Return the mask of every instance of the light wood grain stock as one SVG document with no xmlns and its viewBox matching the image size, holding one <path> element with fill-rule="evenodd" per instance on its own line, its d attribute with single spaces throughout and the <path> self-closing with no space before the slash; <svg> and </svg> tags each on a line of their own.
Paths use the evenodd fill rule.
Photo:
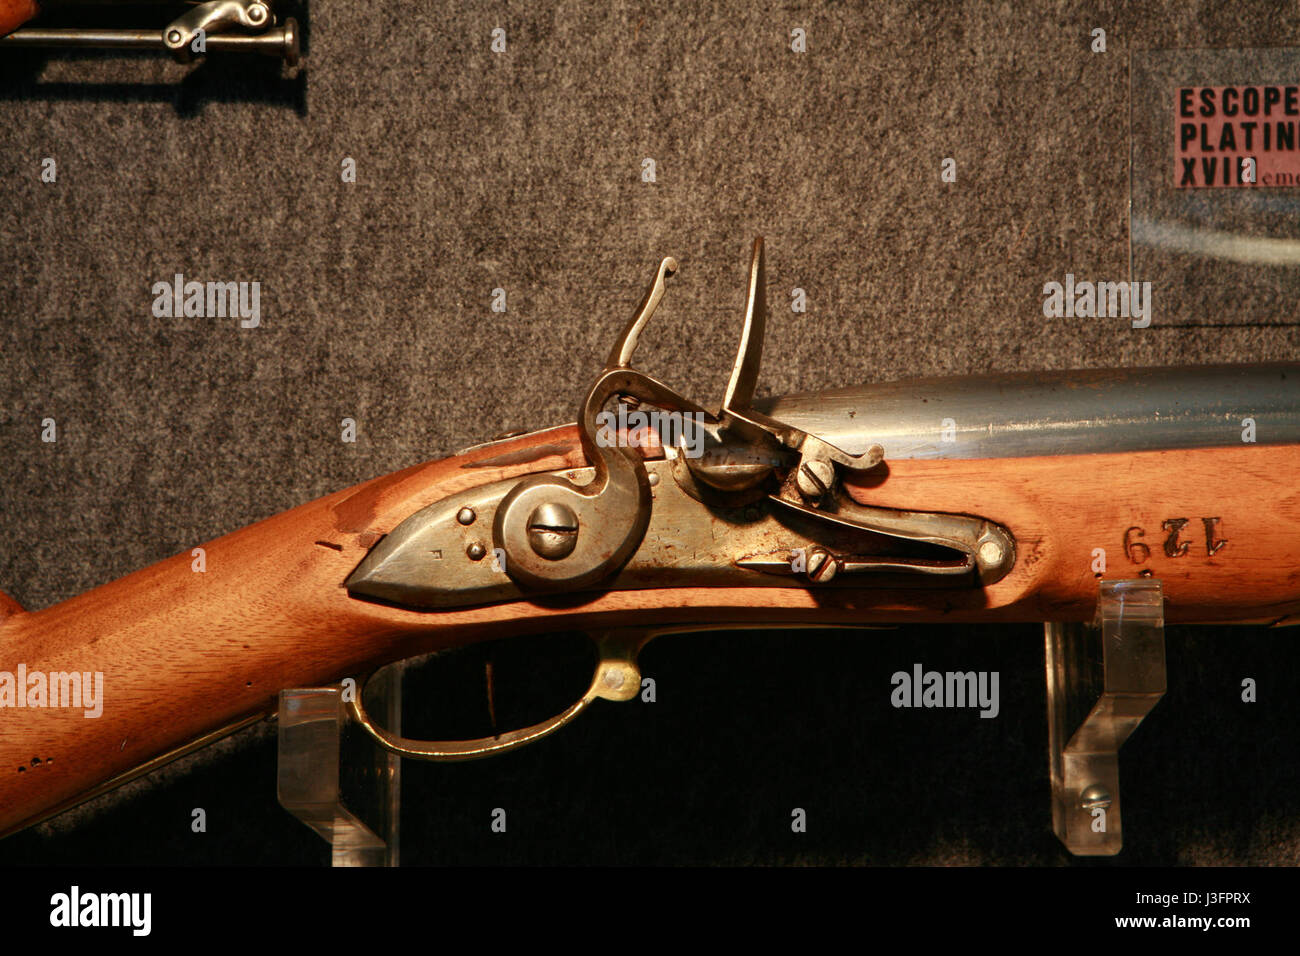
<svg viewBox="0 0 1300 956">
<path fill-rule="evenodd" d="M 1274 621 L 1300 612 L 1300 446 L 1233 448 L 1060 458 L 959 461 L 899 461 L 851 491 L 861 501 L 884 506 L 981 514 L 1010 528 L 1018 543 L 1018 561 L 1009 576 L 987 590 L 907 591 L 682 588 L 597 594 L 546 605 L 522 602 L 447 612 L 412 612 L 351 599 L 341 583 L 375 542 L 411 513 L 449 494 L 506 477 L 583 465 L 575 428 L 565 427 L 490 446 L 463 457 L 423 465 L 331 495 L 203 545 L 207 571 L 195 572 L 189 551 L 35 614 L 0 602 L 0 671 L 104 673 L 103 715 L 90 719 L 73 707 L 0 708 L 0 833 L 24 825 L 100 783 L 239 719 L 271 712 L 281 688 L 325 684 L 405 656 L 493 637 L 634 623 L 946 621 L 1080 619 L 1091 617 L 1096 590 L 1093 549 L 1105 548 L 1108 578 L 1136 576 L 1147 569 L 1164 581 L 1171 621 Z M 1163 521 L 1188 518 L 1179 539 L 1190 546 L 1183 557 L 1165 556 Z M 1124 535 L 1132 527 L 1142 528 L 1150 557 L 1139 566 L 1126 557 Z M 1225 546 L 1208 556 L 1201 519 L 1209 517 Z"/>
<path fill-rule="evenodd" d="M 30 0 L 0 0 L 0 36 L 5 36 L 35 16 L 39 11 L 38 5 Z"/>
</svg>

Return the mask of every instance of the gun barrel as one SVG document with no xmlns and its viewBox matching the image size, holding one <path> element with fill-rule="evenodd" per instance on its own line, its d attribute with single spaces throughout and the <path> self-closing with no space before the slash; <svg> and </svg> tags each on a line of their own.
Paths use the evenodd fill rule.
<svg viewBox="0 0 1300 956">
<path fill-rule="evenodd" d="M 1247 441 L 1262 444 L 1300 444 L 1300 362 L 1179 368 L 1102 369 L 908 380 L 768 399 L 755 403 L 760 411 L 856 454 L 879 442 L 887 460 L 1009 458 L 1237 446 Z"/>
</svg>

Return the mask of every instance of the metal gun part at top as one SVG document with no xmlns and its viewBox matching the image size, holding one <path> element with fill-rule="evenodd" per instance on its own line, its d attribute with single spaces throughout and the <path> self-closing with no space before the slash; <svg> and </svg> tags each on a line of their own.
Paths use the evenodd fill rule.
<svg viewBox="0 0 1300 956">
<path fill-rule="evenodd" d="M 185 63 L 207 53 L 257 53 L 280 58 L 290 66 L 298 64 L 300 53 L 300 33 L 297 21 L 291 17 L 279 19 L 274 9 L 274 0 L 208 0 L 196 4 L 172 21 L 156 29 L 88 28 L 25 26 L 0 39 L 0 49 L 25 48 L 79 48 L 153 50 L 170 53 L 175 60 Z"/>
</svg>

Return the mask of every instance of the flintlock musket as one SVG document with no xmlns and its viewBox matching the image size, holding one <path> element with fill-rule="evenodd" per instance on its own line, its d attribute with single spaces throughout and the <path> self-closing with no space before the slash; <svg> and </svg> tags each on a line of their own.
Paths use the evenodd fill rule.
<svg viewBox="0 0 1300 956">
<path fill-rule="evenodd" d="M 496 753 L 536 740 L 571 720 L 596 699 L 628 700 L 638 693 L 637 651 L 656 632 L 735 625 L 839 625 L 920 622 L 1083 622 L 1097 615 L 1100 587 L 1160 582 L 1163 603 L 1151 621 L 1300 623 L 1300 364 L 1052 372 L 887 383 L 758 401 L 754 398 L 767 315 L 762 239 L 754 244 L 740 347 L 719 412 L 710 412 L 632 366 L 633 353 L 678 264 L 667 257 L 570 424 L 493 441 L 329 495 L 207 543 L 204 573 L 196 573 L 187 552 L 36 613 L 0 597 L 0 700 L 0 832 L 13 832 L 275 711 L 281 689 L 329 684 L 408 657 L 497 638 L 575 629 L 598 636 L 600 660 L 588 692 L 569 709 L 532 727 L 477 740 L 432 743 L 403 738 L 375 724 L 356 695 L 351 712 L 379 743 L 402 755 L 454 761 Z M 1127 696 L 1107 683 L 1106 726 L 1115 747 L 1164 690 L 1155 684 Z M 93 719 L 56 701 L 73 676 L 103 672 L 102 712 Z M 1104 792 L 1082 790 L 1083 808 L 1107 805 Z M 38 701 L 31 681 L 48 674 Z"/>
</svg>

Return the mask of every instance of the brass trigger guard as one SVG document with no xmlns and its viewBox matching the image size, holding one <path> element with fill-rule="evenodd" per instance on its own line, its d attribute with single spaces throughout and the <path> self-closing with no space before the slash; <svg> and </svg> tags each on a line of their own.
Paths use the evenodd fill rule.
<svg viewBox="0 0 1300 956">
<path fill-rule="evenodd" d="M 596 638 L 599 659 L 590 687 L 578 701 L 559 714 L 527 727 L 495 736 L 455 741 L 422 741 L 396 735 L 377 725 L 366 711 L 362 702 L 365 687 L 376 671 L 369 672 L 359 681 L 357 692 L 347 704 L 350 715 L 372 739 L 388 751 L 402 756 L 431 761 L 448 762 L 471 760 L 511 751 L 541 739 L 568 724 L 598 698 L 617 701 L 630 700 L 638 694 L 641 684 L 641 676 L 636 660 L 637 654 L 652 635 L 638 634 L 633 636 L 605 634 Z"/>
</svg>

